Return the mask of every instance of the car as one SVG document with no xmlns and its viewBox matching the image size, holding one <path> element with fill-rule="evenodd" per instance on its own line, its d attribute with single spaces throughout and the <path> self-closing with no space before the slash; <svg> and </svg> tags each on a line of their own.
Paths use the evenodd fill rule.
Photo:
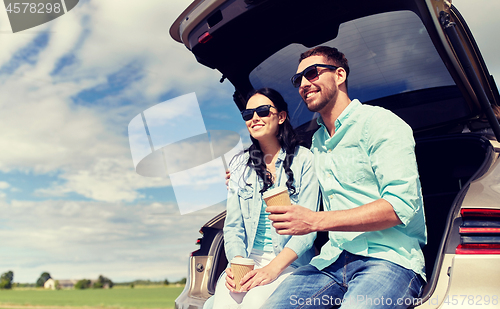
<svg viewBox="0 0 500 309">
<path fill-rule="evenodd" d="M 412 127 L 416 143 L 415 148 L 425 208 L 428 242 L 423 249 L 426 263 L 427 282 L 421 299 L 411 307 L 434 308 L 489 306 L 498 308 L 500 304 L 500 139 L 499 111 L 500 95 L 468 26 L 456 7 L 444 0 L 329 0 L 196 0 L 179 16 L 170 29 L 171 38 L 187 46 L 200 64 L 221 72 L 221 81 L 228 80 L 235 88 L 233 99 L 239 110 L 244 109 L 246 94 L 255 88 L 272 87 L 280 91 L 288 102 L 292 124 L 300 135 L 305 146 L 310 146 L 312 133 L 317 129 L 316 114 L 308 111 L 289 79 L 296 71 L 300 53 L 315 46 L 324 45 L 336 47 L 346 55 L 350 66 L 349 97 L 358 99 L 365 104 L 381 106 L 394 112 Z M 216 282 L 227 265 L 222 232 L 225 214 L 221 213 L 201 227 L 200 249 L 191 254 L 189 265 L 189 279 L 183 292 L 176 300 L 176 308 L 201 308 L 206 299 L 214 294 Z M 325 233 L 319 233 L 315 245 L 319 248 L 326 238 Z"/>
</svg>

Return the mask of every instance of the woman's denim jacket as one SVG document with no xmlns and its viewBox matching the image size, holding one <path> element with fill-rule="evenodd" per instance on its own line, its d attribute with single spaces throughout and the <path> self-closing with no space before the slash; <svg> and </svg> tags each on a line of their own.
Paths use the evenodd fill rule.
<svg viewBox="0 0 500 309">
<path fill-rule="evenodd" d="M 224 236 L 226 256 L 229 262 L 235 256 L 248 257 L 252 250 L 255 238 L 261 209 L 263 201 L 260 191 L 263 187 L 263 183 L 254 170 L 246 166 L 249 156 L 247 152 L 234 158 L 230 164 L 230 178 L 227 205 L 227 213 L 224 228 Z M 303 147 L 297 147 L 291 168 L 294 178 L 295 194 L 290 196 L 292 204 L 297 204 L 308 208 L 314 211 L 318 211 L 319 193 L 319 186 L 317 178 L 314 172 L 313 155 L 309 150 Z M 291 248 L 299 258 L 291 265 L 296 267 L 308 264 L 315 254 L 313 243 L 316 237 L 316 233 L 294 236 L 277 234 L 273 227 L 271 231 L 274 252 L 277 256 L 285 247 Z M 287 154 L 281 148 L 276 164 L 276 186 L 285 186 L 288 178 L 283 167 L 283 162 Z"/>
</svg>

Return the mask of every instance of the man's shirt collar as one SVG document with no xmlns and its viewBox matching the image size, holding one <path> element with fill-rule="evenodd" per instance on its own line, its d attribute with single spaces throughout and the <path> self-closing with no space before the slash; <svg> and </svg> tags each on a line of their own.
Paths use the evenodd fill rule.
<svg viewBox="0 0 500 309">
<path fill-rule="evenodd" d="M 356 108 L 362 105 L 360 101 L 357 99 L 353 99 L 348 105 L 339 116 L 335 121 L 335 130 L 337 131 L 342 125 L 349 117 Z M 326 126 L 321 116 L 317 118 L 317 124 L 326 128 Z"/>
</svg>

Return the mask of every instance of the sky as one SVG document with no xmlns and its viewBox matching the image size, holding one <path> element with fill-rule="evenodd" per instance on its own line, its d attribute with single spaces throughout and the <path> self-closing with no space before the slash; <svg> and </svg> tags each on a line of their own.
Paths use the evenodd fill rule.
<svg viewBox="0 0 500 309">
<path fill-rule="evenodd" d="M 47 23 L 24 31 L 13 33 L 5 9 L 0 12 L 0 273 L 13 270 L 15 282 L 35 282 L 42 272 L 48 272 L 56 279 L 95 279 L 101 274 L 116 282 L 144 279 L 176 281 L 187 275 L 189 253 L 197 249 L 195 244 L 200 226 L 225 208 L 223 203 L 181 216 L 170 178 L 164 177 L 144 177 L 135 172 L 128 136 L 128 125 L 136 116 L 160 103 L 195 92 L 206 130 L 233 130 L 246 139 L 246 130 L 232 99 L 233 88 L 229 82 L 219 83 L 220 73 L 200 65 L 185 47 L 170 37 L 169 29 L 174 20 L 192 2 L 184 0 L 152 0 L 144 1 L 116 0 L 81 0 L 76 7 L 62 16 Z M 492 29 L 500 29 L 500 22 L 494 13 L 500 10 L 500 1 L 474 0 L 454 0 L 454 4 L 461 12 L 472 31 L 491 74 L 500 80 L 500 40 L 491 38 Z M 172 109 L 170 119 L 185 119 L 182 112 Z"/>
</svg>

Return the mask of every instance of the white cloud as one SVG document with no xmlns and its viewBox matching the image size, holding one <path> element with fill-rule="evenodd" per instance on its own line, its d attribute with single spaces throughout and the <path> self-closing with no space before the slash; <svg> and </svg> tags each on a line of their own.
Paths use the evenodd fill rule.
<svg viewBox="0 0 500 309">
<path fill-rule="evenodd" d="M 169 37 L 168 30 L 171 23 L 191 1 L 179 2 L 152 0 L 146 4 L 130 1 L 107 0 L 103 1 L 84 1 L 64 16 L 36 28 L 12 34 L 4 16 L 0 15 L 0 35 L 2 42 L 0 53 L 0 109 L 0 148 L 0 172 L 13 175 L 19 171 L 36 174 L 57 175 L 57 180 L 36 191 L 35 195 L 47 199 L 53 196 L 68 200 L 32 202 L 9 200 L 9 193 L 13 189 L 30 194 L 26 188 L 13 188 L 5 181 L 0 182 L 0 210 L 2 214 L 0 232 L 2 239 L 0 269 L 13 269 L 16 282 L 34 282 L 43 271 L 48 271 L 56 278 L 88 278 L 103 274 L 116 281 L 143 278 L 157 279 L 186 277 L 188 254 L 197 248 L 194 244 L 201 226 L 223 208 L 219 206 L 181 217 L 175 204 L 123 204 L 145 198 L 139 189 L 167 187 L 171 183 L 165 178 L 145 178 L 135 173 L 126 134 L 127 123 L 138 113 L 166 99 L 195 91 L 201 103 L 217 98 L 231 99 L 232 89 L 227 82 L 221 86 L 218 82 L 220 74 L 198 64 L 190 52 Z M 91 202 L 71 201 L 75 193 L 92 200 Z M 33 41 L 37 39 L 45 45 L 37 52 Z M 87 99 L 80 94 L 86 90 Z"/>
<path fill-rule="evenodd" d="M 0 129 L 4 132 L 9 132 L 0 136 L 0 144 L 4 150 L 0 155 L 0 170 L 7 171 L 16 168 L 30 168 L 43 173 L 70 166 L 74 168 L 82 168 L 88 165 L 93 156 L 115 156 L 125 151 L 124 147 L 120 143 L 120 138 L 107 131 L 106 127 L 99 115 L 87 108 L 73 107 L 68 104 L 67 94 L 64 89 L 65 85 L 41 85 L 12 78 L 4 82 L 0 88 L 0 96 L 4 98 L 0 104 L 4 112 L 1 114 Z"/>
<path fill-rule="evenodd" d="M 0 203 L 0 211 L 3 215 L 1 234 L 2 238 L 0 269 L 13 269 L 16 282 L 34 282 L 42 271 L 49 271 L 55 278 L 80 278 L 103 274 L 116 281 L 132 280 L 140 278 L 161 279 L 186 276 L 187 260 L 190 252 L 196 250 L 195 241 L 199 237 L 198 230 L 207 220 L 222 210 L 221 206 L 216 206 L 197 214 L 180 216 L 175 205 L 156 203 L 137 205 L 126 205 L 118 203 L 60 201 L 30 202 L 14 201 L 10 204 Z"/>
<path fill-rule="evenodd" d="M 6 189 L 10 187 L 10 184 L 4 181 L 0 181 L 0 190 L 2 190 Z"/>
<path fill-rule="evenodd" d="M 33 171 L 37 173 L 58 172 L 64 184 L 37 191 L 45 195 L 59 195 L 74 192 L 90 198 L 102 201 L 130 201 L 141 196 L 135 191 L 141 188 L 168 185 L 166 180 L 139 179 L 134 173 L 127 138 L 124 134 L 126 126 L 133 116 L 158 102 L 160 96 L 170 91 L 180 95 L 185 90 L 196 91 L 199 97 L 206 99 L 221 95 L 231 98 L 228 87 L 217 85 L 218 74 L 197 64 L 192 55 L 180 44 L 171 40 L 167 30 L 187 3 L 167 3 L 163 1 L 149 1 L 147 5 L 131 1 L 110 1 L 80 2 L 76 8 L 58 19 L 32 30 L 15 34 L 2 34 L 2 50 L 0 54 L 0 66 L 12 66 L 12 62 L 8 62 L 20 49 L 30 45 L 37 36 L 46 35 L 48 39 L 46 46 L 39 53 L 30 56 L 31 62 L 19 57 L 20 65 L 13 74 L 0 74 L 0 92 L 2 113 L 0 117 L 0 129 L 7 134 L 0 135 L 0 145 L 4 150 L 0 155 L 0 170 L 6 172 L 16 170 Z M 91 103 L 74 104 L 73 100 L 81 91 L 95 87 L 109 89 L 108 76 L 124 70 L 130 68 L 116 77 L 126 79 L 131 74 L 138 75 L 124 84 L 125 88 L 100 98 Z M 63 57 L 73 54 L 73 60 L 55 75 L 51 74 Z M 172 109 L 169 116 L 174 117 L 176 110 Z"/>
<path fill-rule="evenodd" d="M 158 0 L 148 1 L 147 5 L 133 1 L 112 0 L 108 1 L 95 1 L 83 4 L 72 11 L 63 18 L 58 19 L 55 27 L 56 36 L 67 29 L 67 23 L 73 25 L 76 17 L 84 27 L 73 27 L 76 31 L 71 36 L 78 37 L 84 37 L 84 41 L 75 52 L 78 65 L 71 68 L 71 76 L 82 78 L 92 78 L 98 73 L 101 77 L 112 73 L 123 67 L 135 62 L 140 63 L 143 74 L 142 78 L 125 90 L 123 94 L 134 97 L 139 93 L 146 98 L 154 98 L 169 89 L 186 93 L 183 89 L 192 89 L 192 85 L 206 85 L 208 80 L 217 81 L 219 76 L 214 72 L 197 64 L 191 53 L 183 46 L 172 39 L 168 33 L 171 23 L 182 11 L 187 2 L 174 3 Z M 197 87 L 197 95 L 208 96 L 213 90 L 217 94 L 221 90 L 210 88 Z M 55 49 L 61 44 L 54 44 Z"/>
<path fill-rule="evenodd" d="M 10 184 L 4 181 L 0 181 L 0 199 L 2 199 L 6 197 L 8 195 L 2 190 L 5 190 L 11 187 Z M 12 191 L 12 188 L 11 189 Z"/>
<path fill-rule="evenodd" d="M 170 185 L 170 181 L 166 178 L 154 177 L 156 178 L 148 178 L 140 176 L 134 172 L 130 159 L 99 158 L 91 165 L 87 169 L 83 169 L 76 171 L 68 171 L 63 173 L 60 178 L 66 181 L 64 183 L 47 188 L 37 189 L 36 194 L 40 196 L 56 196 L 61 197 L 73 192 L 93 200 L 109 202 L 113 203 L 122 201 L 131 202 L 144 196 L 139 194 L 137 189 L 151 187 L 166 187 Z"/>
</svg>

